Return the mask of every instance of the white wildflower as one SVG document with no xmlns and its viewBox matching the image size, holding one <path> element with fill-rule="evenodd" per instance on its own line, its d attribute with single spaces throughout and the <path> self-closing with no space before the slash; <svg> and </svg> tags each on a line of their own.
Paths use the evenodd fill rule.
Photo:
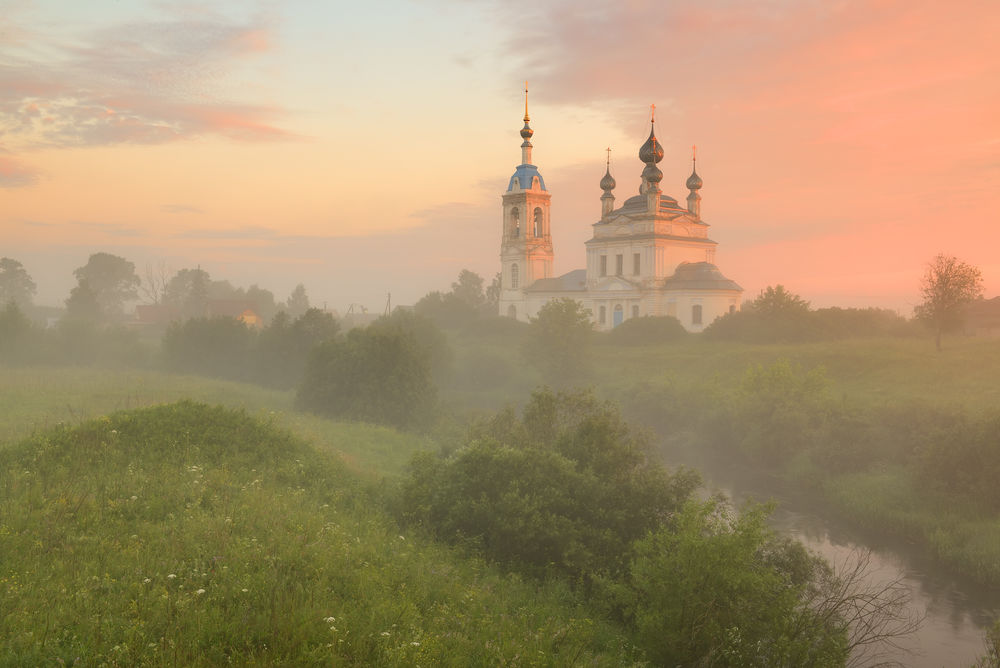
<svg viewBox="0 0 1000 668">
<path fill-rule="evenodd" d="M 204 589 L 198 589 L 195 593 L 200 596 L 200 595 L 204 594 L 206 590 Z"/>
<path fill-rule="evenodd" d="M 170 579 L 174 579 L 177 577 L 176 574 L 170 573 L 172 574 L 168 574 L 167 578 Z"/>
</svg>

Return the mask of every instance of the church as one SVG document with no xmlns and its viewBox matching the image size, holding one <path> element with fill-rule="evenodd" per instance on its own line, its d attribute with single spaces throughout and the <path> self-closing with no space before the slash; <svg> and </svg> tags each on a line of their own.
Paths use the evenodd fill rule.
<svg viewBox="0 0 1000 668">
<path fill-rule="evenodd" d="M 657 165 L 665 154 L 655 135 L 655 116 L 651 115 L 651 134 L 639 150 L 639 159 L 643 164 L 639 192 L 617 206 L 614 191 L 617 185 L 608 168 L 600 183 L 600 216 L 586 245 L 586 268 L 553 277 L 554 252 L 550 228 L 550 196 L 538 167 L 532 164 L 532 139 L 526 89 L 524 125 L 521 131 L 521 163 L 517 166 L 502 197 L 501 286 L 499 314 L 525 321 L 536 316 L 540 308 L 551 299 L 572 298 L 590 311 L 596 330 L 608 330 L 629 319 L 645 316 L 674 316 L 690 332 L 700 332 L 718 316 L 740 309 L 742 287 L 724 276 L 714 264 L 717 243 L 708 237 L 708 224 L 701 219 L 701 181 L 693 158 L 693 170 L 685 185 L 689 191 L 685 208 L 659 188 L 663 175 Z"/>
</svg>

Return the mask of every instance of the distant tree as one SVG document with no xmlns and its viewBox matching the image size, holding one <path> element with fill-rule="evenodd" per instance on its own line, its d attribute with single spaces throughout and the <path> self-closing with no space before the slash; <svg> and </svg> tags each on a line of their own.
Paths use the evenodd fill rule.
<svg viewBox="0 0 1000 668">
<path fill-rule="evenodd" d="M 102 308 L 99 302 L 97 293 L 91 288 L 88 280 L 80 279 L 77 286 L 72 289 L 69 297 L 65 302 L 66 306 L 65 319 L 70 321 L 97 324 L 102 318 Z"/>
<path fill-rule="evenodd" d="M 285 306 L 290 317 L 294 319 L 299 317 L 306 313 L 310 308 L 310 304 L 305 287 L 301 282 L 294 289 L 286 301 Z"/>
<path fill-rule="evenodd" d="M 609 341 L 617 344 L 634 345 L 648 345 L 684 339 L 689 335 L 677 318 L 670 316 L 646 316 L 637 318 L 630 318 L 610 331 L 605 335 Z"/>
<path fill-rule="evenodd" d="M 546 382 L 556 385 L 569 385 L 580 381 L 587 375 L 589 348 L 593 333 L 590 311 L 572 298 L 561 298 L 548 301 L 531 321 L 524 349 L 527 359 L 540 370 Z"/>
<path fill-rule="evenodd" d="M 161 261 L 156 267 L 147 263 L 139 288 L 139 292 L 152 304 L 161 304 L 164 300 L 166 293 L 167 286 L 169 282 L 168 271 L 165 263 Z"/>
<path fill-rule="evenodd" d="M 368 330 L 377 331 L 400 330 L 413 337 L 414 342 L 428 361 L 433 380 L 439 384 L 452 373 L 453 359 L 453 352 L 446 336 L 432 319 L 425 317 L 418 313 L 396 308 L 391 315 L 381 317 L 368 326 Z"/>
<path fill-rule="evenodd" d="M 464 268 L 460 273 L 456 282 L 452 283 L 452 293 L 460 300 L 477 310 L 485 303 L 486 299 L 484 292 L 484 281 L 482 277 L 475 273 Z"/>
<path fill-rule="evenodd" d="M 257 380 L 265 384 L 286 389 L 294 388 L 302 382 L 308 357 L 316 346 L 325 341 L 335 338 L 339 331 L 339 325 L 332 315 L 318 309 L 309 309 L 293 321 L 285 310 L 278 312 L 267 327 L 260 332 L 254 354 L 256 358 Z"/>
<path fill-rule="evenodd" d="M 107 253 L 101 252 L 91 255 L 86 265 L 75 270 L 74 274 L 81 285 L 85 281 L 96 297 L 103 317 L 112 320 L 119 320 L 124 316 L 124 303 L 138 298 L 138 288 L 141 282 L 137 274 L 133 263 L 121 257 Z"/>
<path fill-rule="evenodd" d="M 186 318 L 205 317 L 207 313 L 208 293 L 211 280 L 209 273 L 199 267 L 195 269 L 181 269 L 168 281 L 164 289 L 162 299 L 163 303 L 171 305 L 177 309 Z"/>
<path fill-rule="evenodd" d="M 757 297 L 744 305 L 742 310 L 725 314 L 713 321 L 701 335 L 710 340 L 740 341 L 750 343 L 784 343 L 816 340 L 823 337 L 819 322 L 810 309 L 807 301 L 788 291 L 781 285 L 766 287 Z"/>
<path fill-rule="evenodd" d="M 246 291 L 245 296 L 246 300 L 253 304 L 257 313 L 265 322 L 269 322 L 277 312 L 278 308 L 274 295 L 271 291 L 253 284 Z"/>
<path fill-rule="evenodd" d="M 488 315 L 497 315 L 498 313 L 501 288 L 501 278 L 502 274 L 499 271 L 494 277 L 490 284 L 485 291 L 485 302 L 483 306 L 483 312 Z"/>
<path fill-rule="evenodd" d="M 928 265 L 921 283 L 922 303 L 915 308 L 916 317 L 932 327 L 935 334 L 935 347 L 940 352 L 942 334 L 961 325 L 963 306 L 983 295 L 983 285 L 980 270 L 952 256 L 938 254 Z"/>
<path fill-rule="evenodd" d="M 245 379 L 251 375 L 252 361 L 251 357 L 254 334 L 243 321 L 229 317 L 192 318 L 185 321 L 172 323 L 165 333 L 162 346 L 165 364 L 170 370 L 231 379 Z"/>
<path fill-rule="evenodd" d="M 337 418 L 389 425 L 401 428 L 416 428 L 427 424 L 433 417 L 436 391 L 431 378 L 429 355 L 417 340 L 413 332 L 397 327 L 374 327 L 350 329 L 346 337 L 327 340 L 313 350 L 295 404 L 301 409 Z"/>
<path fill-rule="evenodd" d="M 41 333 L 36 331 L 36 326 L 28 319 L 15 299 L 10 299 L 5 306 L 0 307 L 0 363 L 23 363 L 29 361 L 29 353 Z"/>
<path fill-rule="evenodd" d="M 0 260 L 0 309 L 12 301 L 16 303 L 21 310 L 25 310 L 31 306 L 36 289 L 36 284 L 20 262 L 3 256 Z"/>
<path fill-rule="evenodd" d="M 429 319 L 441 327 L 452 328 L 466 325 L 474 321 L 478 315 L 476 309 L 457 297 L 452 293 L 443 293 L 439 291 L 433 291 L 421 298 L 414 306 L 414 312 L 418 315 Z"/>
<path fill-rule="evenodd" d="M 804 313 L 809 311 L 809 302 L 803 299 L 798 295 L 791 293 L 780 284 L 775 286 L 769 286 L 760 292 L 757 297 L 744 306 L 743 310 L 769 315 L 796 313 Z"/>
</svg>

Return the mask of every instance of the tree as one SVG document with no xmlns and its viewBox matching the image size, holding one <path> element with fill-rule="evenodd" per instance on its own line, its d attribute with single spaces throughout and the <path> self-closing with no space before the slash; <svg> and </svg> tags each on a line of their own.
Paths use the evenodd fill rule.
<svg viewBox="0 0 1000 668">
<path fill-rule="evenodd" d="M 91 288 L 88 280 L 80 279 L 77 286 L 72 289 L 69 298 L 65 301 L 66 307 L 65 319 L 69 321 L 95 324 L 102 319 L 102 309 L 96 292 Z"/>
<path fill-rule="evenodd" d="M 135 270 L 134 264 L 121 257 L 107 253 L 101 252 L 91 255 L 86 265 L 75 270 L 74 274 L 80 284 L 86 282 L 90 290 L 92 290 L 100 307 L 102 316 L 109 319 L 120 319 L 123 315 L 125 302 L 138 298 L 138 288 L 141 282 Z"/>
<path fill-rule="evenodd" d="M 290 317 L 294 319 L 299 317 L 306 313 L 310 308 L 310 302 L 303 284 L 299 282 L 285 302 L 286 309 Z"/>
<path fill-rule="evenodd" d="M 152 304 L 157 305 L 162 303 L 165 299 L 167 286 L 169 282 L 166 263 L 161 261 L 155 268 L 150 264 L 146 265 L 139 289 L 143 296 Z"/>
<path fill-rule="evenodd" d="M 173 305 L 185 318 L 204 317 L 207 312 L 208 293 L 211 280 L 209 273 L 199 267 L 195 269 L 181 269 L 168 281 L 163 293 L 163 303 Z"/>
<path fill-rule="evenodd" d="M 166 364 L 171 370 L 232 379 L 243 379 L 249 375 L 254 334 L 243 321 L 229 317 L 192 318 L 185 321 L 171 323 L 163 338 L 163 352 Z"/>
<path fill-rule="evenodd" d="M 752 311 L 764 314 L 771 314 L 804 313 L 809 311 L 809 302 L 803 299 L 798 295 L 791 293 L 785 289 L 783 285 L 779 284 L 775 286 L 769 286 L 760 292 L 757 297 L 744 306 L 744 310 Z"/>
<path fill-rule="evenodd" d="M 260 382 L 284 389 L 290 389 L 302 382 L 308 358 L 313 349 L 322 342 L 335 338 L 339 330 L 339 325 L 332 315 L 318 309 L 309 309 L 293 322 L 287 312 L 279 311 L 269 325 L 260 332 L 255 352 L 257 377 Z"/>
<path fill-rule="evenodd" d="M 512 570 L 539 576 L 552 572 L 587 578 L 598 573 L 620 574 L 628 558 L 631 543 L 659 525 L 687 499 L 697 485 L 697 476 L 686 471 L 671 475 L 657 461 L 645 436 L 630 429 L 614 404 L 597 400 L 591 392 L 557 393 L 545 388 L 535 392 L 519 416 L 510 408 L 470 428 L 465 445 L 447 457 L 424 453 L 413 460 L 401 503 L 405 520 L 423 525 L 443 540 L 459 543 L 472 541 L 487 558 L 500 562 Z"/>
<path fill-rule="evenodd" d="M 452 293 L 459 299 L 475 309 L 479 309 L 486 301 L 486 297 L 484 293 L 484 281 L 482 277 L 475 273 L 464 268 L 460 273 L 456 282 L 452 283 Z"/>
<path fill-rule="evenodd" d="M 785 289 L 782 285 L 767 287 L 753 300 L 745 304 L 742 310 L 728 313 L 716 319 L 703 332 L 704 337 L 711 340 L 724 340 L 754 343 L 783 343 L 816 340 L 823 335 L 818 320 L 810 309 L 807 301 Z"/>
<path fill-rule="evenodd" d="M 3 256 L 0 260 L 0 309 L 12 301 L 16 303 L 20 309 L 24 310 L 30 307 L 36 290 L 36 285 L 28 273 L 20 262 Z"/>
<path fill-rule="evenodd" d="M 494 277 L 490 284 L 485 291 L 485 302 L 483 306 L 484 313 L 491 315 L 497 315 L 498 311 L 501 289 L 501 278 L 502 274 L 499 271 Z"/>
<path fill-rule="evenodd" d="M 556 385 L 568 385 L 580 381 L 587 373 L 587 355 L 593 332 L 590 311 L 572 298 L 561 298 L 548 301 L 531 321 L 525 345 L 525 353 L 529 361 L 539 369 L 547 382 Z"/>
<path fill-rule="evenodd" d="M 10 299 L 5 306 L 0 306 L 0 363 L 18 362 L 22 363 L 26 361 L 32 345 L 36 343 L 40 332 L 35 331 L 36 327 L 24 314 L 16 300 Z"/>
<path fill-rule="evenodd" d="M 390 425 L 401 428 L 412 428 L 424 425 L 433 417 L 436 390 L 431 380 L 429 354 L 419 344 L 414 333 L 399 327 L 371 327 L 351 329 L 345 338 L 330 339 L 316 347 L 310 357 L 305 376 L 297 394 L 296 403 L 298 408 L 337 418 Z"/>
<path fill-rule="evenodd" d="M 952 256 L 938 254 L 928 265 L 921 283 L 921 294 L 924 301 L 914 310 L 917 318 L 929 324 L 935 333 L 936 350 L 941 351 L 941 337 L 944 332 L 952 330 L 961 324 L 963 306 L 983 295 L 983 285 L 980 270 Z"/>
</svg>

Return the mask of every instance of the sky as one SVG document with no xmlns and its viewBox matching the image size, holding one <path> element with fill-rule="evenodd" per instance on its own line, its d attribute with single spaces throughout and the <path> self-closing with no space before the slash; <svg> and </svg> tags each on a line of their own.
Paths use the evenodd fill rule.
<svg viewBox="0 0 1000 668">
<path fill-rule="evenodd" d="M 609 146 L 619 202 L 637 192 L 642 168 L 636 153 L 648 134 L 649 104 L 656 104 L 657 136 L 664 148 L 662 190 L 683 202 L 693 144 L 697 145 L 703 216 L 718 247 L 715 263 L 750 296 L 779 283 L 817 306 L 879 306 L 910 315 L 927 262 L 942 252 L 981 268 L 987 298 L 1000 294 L 1000 5 L 994 0 L 701 0 L 693 2 L 564 0 L 516 3 L 493 0 L 244 0 L 236 1 L 0 0 L 0 255 L 20 260 L 38 285 L 36 303 L 60 306 L 75 283 L 72 272 L 98 251 L 132 260 L 141 276 L 200 266 L 216 279 L 271 289 L 281 301 L 301 282 L 313 303 L 343 312 L 353 303 L 380 311 L 387 301 L 409 305 L 431 290 L 446 290 L 465 267 L 489 279 L 498 271 L 502 191 L 519 160 L 525 79 L 528 83 L 534 158 L 550 191 L 556 274 L 584 267 L 584 244 L 600 214 L 600 187 Z"/>
</svg>

